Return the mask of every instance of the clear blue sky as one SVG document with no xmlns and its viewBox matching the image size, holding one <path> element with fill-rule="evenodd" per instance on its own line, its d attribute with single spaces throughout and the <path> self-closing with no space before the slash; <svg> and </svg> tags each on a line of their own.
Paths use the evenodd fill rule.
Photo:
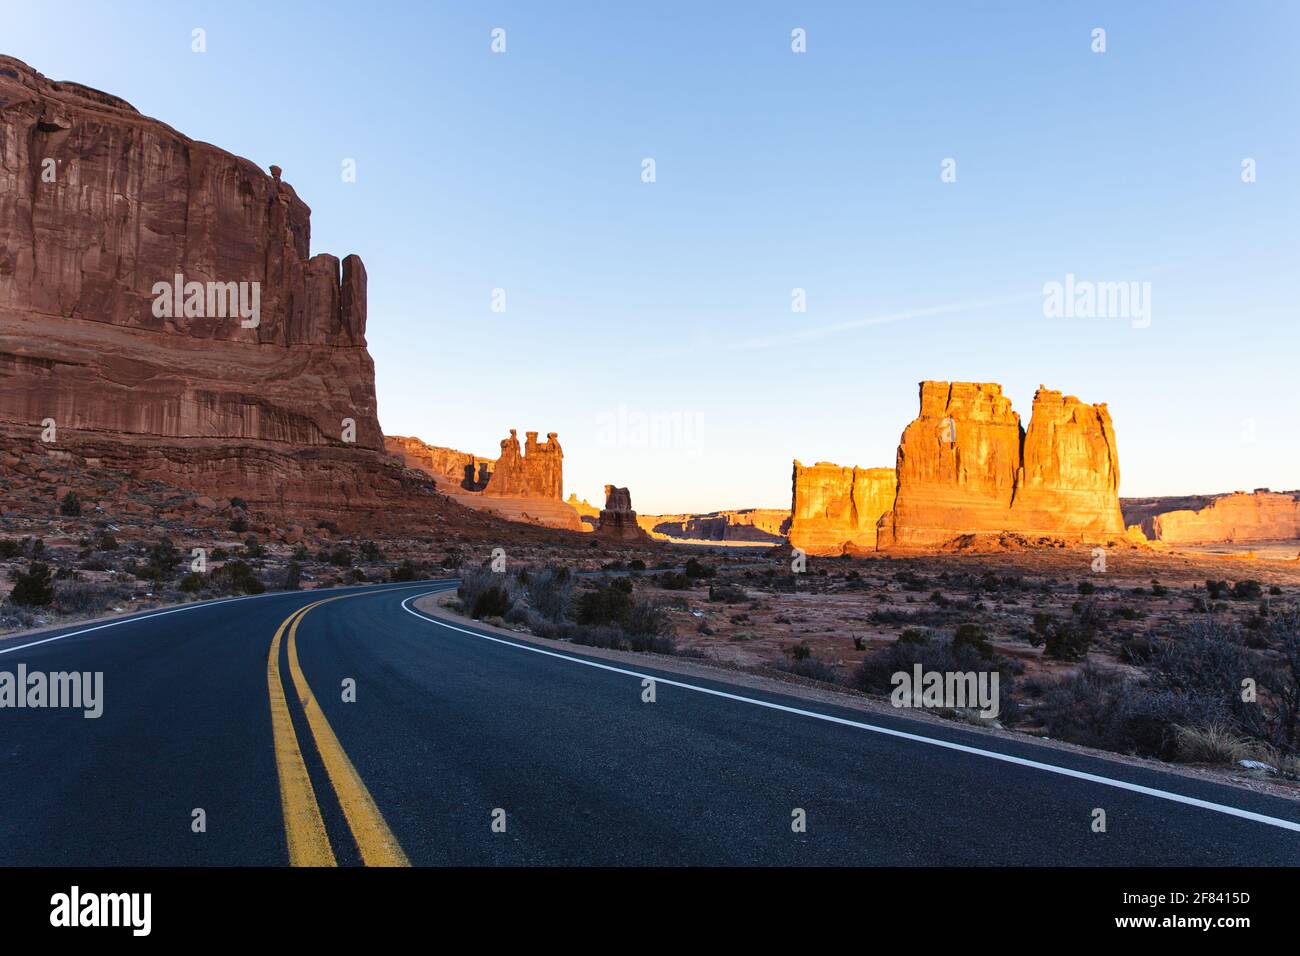
<svg viewBox="0 0 1300 956">
<path fill-rule="evenodd" d="M 313 210 L 313 251 L 361 254 L 370 273 L 369 340 L 377 368 L 380 421 L 385 431 L 486 454 L 510 428 L 558 432 L 566 452 L 566 489 L 596 501 L 605 482 L 630 486 L 636 508 L 646 513 L 789 504 L 790 460 L 892 465 L 899 433 L 916 412 L 916 382 L 928 378 L 1002 382 L 1025 421 L 1038 383 L 1109 404 L 1117 428 L 1124 496 L 1300 487 L 1300 4 L 1290 2 L 484 3 L 6 2 L 2 49 L 50 76 L 109 90 L 187 134 L 267 165 L 276 164 Z M 1091 280 L 1151 282 L 1151 321 L 1044 318 L 1041 287 L 1069 273 Z M 690 422 L 664 447 L 640 447 L 604 426 L 620 409 Z M 790 52 L 792 28 L 807 30 L 807 54 Z M 506 29 L 507 53 L 490 53 L 492 28 Z M 192 28 L 207 30 L 207 53 L 191 53 Z M 791 312 L 793 288 L 807 289 L 807 313 Z M 1244 157 L 1256 159 L 1258 182 L 1241 183 Z M 1093 27 L 1106 28 L 1106 53 L 1091 52 Z M 506 289 L 506 313 L 489 310 L 494 287 Z M 955 158 L 957 182 L 940 182 L 940 163 Z M 357 183 L 339 176 L 343 158 L 357 159 Z M 644 157 L 656 160 L 657 182 L 640 181 Z"/>
</svg>

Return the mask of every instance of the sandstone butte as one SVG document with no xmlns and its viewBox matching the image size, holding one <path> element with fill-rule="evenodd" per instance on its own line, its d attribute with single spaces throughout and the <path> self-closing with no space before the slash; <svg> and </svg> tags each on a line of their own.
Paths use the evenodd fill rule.
<svg viewBox="0 0 1300 956">
<path fill-rule="evenodd" d="M 649 535 L 638 525 L 636 512 L 632 510 L 630 494 L 628 488 L 619 488 L 612 485 L 605 485 L 606 505 L 600 512 L 596 533 L 602 538 L 620 542 L 643 542 L 649 540 Z"/>
<path fill-rule="evenodd" d="M 1090 405 L 1040 385 L 1027 431 L 998 384 L 926 381 L 920 384 L 920 413 L 902 434 L 894 469 L 843 468 L 823 462 L 808 468 L 795 461 L 790 543 L 811 554 L 826 555 L 875 550 L 930 550 L 967 535 L 1010 533 L 1058 538 L 1078 542 L 1103 542 L 1126 535 L 1118 497 L 1119 473 L 1114 430 L 1105 405 Z"/>
<path fill-rule="evenodd" d="M 1137 521 L 1132 527 L 1149 540 L 1172 544 L 1243 543 L 1300 539 L 1300 491 L 1274 493 L 1264 488 L 1251 493 L 1239 492 L 1218 496 L 1207 496 L 1194 501 L 1195 507 L 1164 509 L 1169 499 L 1134 499 L 1125 503 L 1126 518 Z"/>
<path fill-rule="evenodd" d="M 379 503 L 408 493 L 405 471 L 386 455 L 376 412 L 373 364 L 366 347 L 366 272 L 360 258 L 310 252 L 310 210 L 273 166 L 269 176 L 250 161 L 184 136 L 118 98 L 74 83 L 50 81 L 17 59 L 0 56 L 0 428 L 13 441 L 35 440 L 52 421 L 56 448 L 175 485 L 271 506 L 309 503 L 336 508 Z M 157 317 L 155 283 L 171 283 L 180 274 L 185 282 L 258 284 L 260 307 L 257 327 L 244 327 L 239 317 L 185 316 Z"/>
<path fill-rule="evenodd" d="M 384 443 L 388 453 L 409 467 L 417 469 L 433 477 L 440 490 L 456 501 L 469 507 L 491 511 L 509 519 L 576 531 L 591 530 L 574 507 L 562 500 L 563 476 L 563 452 L 556 433 L 549 433 L 546 442 L 537 442 L 538 432 L 528 432 L 522 449 L 515 429 L 511 429 L 508 437 L 500 442 L 500 456 L 494 460 L 447 448 L 428 445 L 415 437 L 385 436 Z"/>
</svg>

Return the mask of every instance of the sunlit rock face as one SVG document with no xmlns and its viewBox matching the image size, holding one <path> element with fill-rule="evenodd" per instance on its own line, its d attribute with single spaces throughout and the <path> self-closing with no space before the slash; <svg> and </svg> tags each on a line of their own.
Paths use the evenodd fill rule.
<svg viewBox="0 0 1300 956">
<path fill-rule="evenodd" d="M 350 496 L 374 498 L 398 472 L 384 454 L 375 401 L 373 364 L 366 348 L 366 272 L 359 258 L 310 253 L 310 211 L 273 167 L 269 176 L 250 161 L 188 138 L 110 95 L 71 83 L 52 82 L 16 59 L 0 56 L 0 427 L 21 432 L 53 419 L 66 448 L 86 441 L 182 486 L 263 501 L 338 501 L 340 478 Z"/>
<path fill-rule="evenodd" d="M 1240 543 L 1296 539 L 1300 538 L 1300 492 L 1273 493 L 1264 489 L 1251 493 L 1239 492 L 1215 498 L 1202 508 L 1169 510 L 1144 518 L 1139 527 L 1146 538 L 1171 544 Z"/>
<path fill-rule="evenodd" d="M 880 546 L 925 547 L 940 544 L 960 534 L 1007 530 L 1020 462 L 1021 427 L 1019 417 L 997 383 L 926 382 L 920 385 L 920 414 L 903 432 L 897 454 L 897 492 L 894 507 L 881 526 Z"/>
<path fill-rule="evenodd" d="M 902 432 L 894 469 L 856 469 L 822 463 L 809 467 L 795 463 L 790 543 L 814 555 L 830 555 L 877 549 L 935 549 L 961 536 L 1007 532 L 1085 542 L 1103 542 L 1126 534 L 1118 500 L 1119 470 L 1114 431 L 1106 405 L 1091 405 L 1041 386 L 1036 395 L 1028 431 L 997 383 L 921 382 L 919 415 Z"/>
<path fill-rule="evenodd" d="M 837 555 L 876 550 L 877 545 L 877 523 L 894 505 L 896 478 L 895 469 L 845 467 L 825 462 L 806 466 L 795 460 L 792 478 L 792 514 L 789 526 L 789 543 L 810 555 Z"/>
<path fill-rule="evenodd" d="M 1023 463 L 1017 477 L 1011 530 L 1096 542 L 1125 532 L 1118 496 L 1120 478 L 1114 430 L 1106 404 L 1088 405 L 1078 399 L 1040 386 L 1034 398 L 1030 424 L 1024 438 Z"/>
</svg>

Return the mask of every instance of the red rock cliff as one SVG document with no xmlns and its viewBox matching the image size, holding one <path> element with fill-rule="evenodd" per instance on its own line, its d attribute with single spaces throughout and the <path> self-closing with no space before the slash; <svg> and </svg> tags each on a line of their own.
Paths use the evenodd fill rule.
<svg viewBox="0 0 1300 956">
<path fill-rule="evenodd" d="M 1266 490 L 1258 490 L 1253 493 L 1238 492 L 1215 498 L 1207 505 L 1196 510 L 1185 509 L 1165 511 L 1144 519 L 1139 527 L 1147 538 L 1172 544 L 1211 543 L 1236 543 L 1300 539 L 1300 492 L 1273 493 Z"/>
<path fill-rule="evenodd" d="M 792 514 L 788 535 L 790 544 L 811 555 L 834 555 L 877 550 L 877 522 L 894 506 L 896 474 L 893 468 L 868 468 L 844 467 L 825 462 L 805 466 L 795 460 L 792 479 Z"/>
<path fill-rule="evenodd" d="M 1114 431 L 1105 405 L 1089 405 L 1041 386 L 1036 395 L 1029 431 L 1022 432 L 1019 418 L 997 383 L 923 382 L 920 389 L 921 414 L 903 432 L 897 456 L 898 490 L 893 510 L 880 521 L 880 547 L 933 547 L 965 534 L 1011 532 L 1058 537 L 1081 542 L 1100 542 L 1125 534 L 1118 499 L 1119 470 Z"/>
<path fill-rule="evenodd" d="M 395 481 L 376 415 L 373 365 L 365 346 L 366 274 L 360 258 L 310 254 L 310 211 L 288 184 L 224 150 L 191 140 L 115 97 L 71 83 L 52 82 L 13 58 L 0 57 L 0 427 L 25 436 L 52 418 L 62 447 L 82 447 L 185 487 L 261 500 L 345 502 L 374 496 Z M 215 307 L 212 293 L 160 310 L 158 290 L 179 275 L 185 283 L 219 284 L 217 297 L 241 284 L 259 308 L 254 328 Z"/>
</svg>

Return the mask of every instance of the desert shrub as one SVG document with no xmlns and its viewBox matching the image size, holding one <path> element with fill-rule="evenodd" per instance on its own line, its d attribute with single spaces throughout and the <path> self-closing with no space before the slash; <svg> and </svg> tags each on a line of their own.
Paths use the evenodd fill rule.
<svg viewBox="0 0 1300 956">
<path fill-rule="evenodd" d="M 1156 597 L 1162 597 L 1168 595 L 1168 588 L 1160 584 L 1156 580 L 1152 580 L 1151 594 Z"/>
<path fill-rule="evenodd" d="M 788 651 L 793 661 L 800 661 L 808 659 L 812 656 L 812 648 L 805 642 L 800 642 L 799 644 L 791 646 Z"/>
<path fill-rule="evenodd" d="M 911 673 L 916 664 L 920 664 L 923 671 L 953 672 L 994 671 L 999 672 L 999 694 L 1004 704 L 1002 708 L 1004 716 L 1008 716 L 1011 686 L 1015 676 L 1022 669 L 1015 662 L 999 657 L 987 658 L 969 642 L 954 646 L 953 641 L 922 631 L 910 630 L 890 645 L 866 656 L 851 675 L 851 683 L 862 690 L 873 693 L 889 693 L 893 688 L 892 676 L 901 671 Z"/>
<path fill-rule="evenodd" d="M 632 606 L 632 582 L 624 577 L 600 582 L 595 589 L 584 592 L 578 596 L 576 603 L 576 619 L 579 624 L 598 626 L 618 626 L 624 623 Z"/>
<path fill-rule="evenodd" d="M 1211 600 L 1218 600 L 1227 596 L 1230 590 L 1228 583 L 1225 581 L 1216 581 L 1207 579 L 1205 583 L 1208 595 Z"/>
<path fill-rule="evenodd" d="M 352 581 L 357 583 L 366 581 L 368 579 L 365 573 L 359 568 L 352 568 L 348 573 L 348 578 Z"/>
<path fill-rule="evenodd" d="M 749 600 L 748 595 L 744 590 L 733 585 L 723 583 L 709 586 L 709 600 L 729 604 L 743 603 Z"/>
<path fill-rule="evenodd" d="M 566 619 L 570 613 L 572 604 L 573 580 L 567 568 L 544 568 L 531 573 L 526 589 L 529 607 L 537 614 L 550 621 L 560 621 Z"/>
<path fill-rule="evenodd" d="M 286 566 L 284 580 L 282 586 L 284 590 L 299 590 L 301 586 L 302 569 L 300 564 L 292 561 Z"/>
<path fill-rule="evenodd" d="M 487 617 L 504 617 L 513 605 L 515 597 L 510 579 L 504 574 L 478 569 L 464 576 L 461 581 L 457 593 L 462 605 L 474 619 L 481 619 Z"/>
<path fill-rule="evenodd" d="M 417 569 L 413 562 L 409 559 L 405 559 L 395 568 L 391 570 L 389 577 L 391 582 L 405 582 L 417 580 Z"/>
<path fill-rule="evenodd" d="M 953 651 L 959 651 L 963 648 L 969 648 L 986 660 L 993 656 L 994 650 L 986 635 L 978 624 L 970 623 L 963 623 L 957 628 L 952 641 Z"/>
<path fill-rule="evenodd" d="M 684 572 L 688 578 L 706 578 L 713 577 L 716 573 L 715 569 L 700 562 L 695 557 L 691 557 L 687 561 L 684 567 Z"/>
<path fill-rule="evenodd" d="M 1091 602 L 1077 607 L 1070 618 L 1063 620 L 1053 620 L 1046 624 L 1042 637 L 1045 655 L 1052 659 L 1066 661 L 1077 661 L 1085 658 L 1099 627 L 1098 615 Z"/>
<path fill-rule="evenodd" d="M 1151 638 L 1144 635 L 1137 635 L 1126 640 L 1120 645 L 1119 656 L 1120 660 L 1128 664 L 1139 665 L 1145 664 L 1149 660 L 1157 645 Z"/>
<path fill-rule="evenodd" d="M 192 594 L 198 593 L 202 591 L 206 584 L 206 576 L 202 574 L 194 572 L 190 572 L 183 577 L 179 583 L 179 588 L 183 593 Z"/>
<path fill-rule="evenodd" d="M 247 520 L 243 515 L 237 515 L 229 522 L 229 530 L 234 533 L 239 534 L 247 532 L 249 527 Z"/>
<path fill-rule="evenodd" d="M 234 509 L 247 510 L 248 506 L 246 501 L 240 497 L 236 496 L 230 499 L 230 507 Z"/>
<path fill-rule="evenodd" d="M 1191 763 L 1224 764 L 1234 764 L 1238 761 L 1255 757 L 1259 746 L 1238 733 L 1232 725 L 1223 723 L 1211 723 L 1204 727 L 1174 726 L 1174 754 L 1179 761 Z"/>
<path fill-rule="evenodd" d="M 137 573 L 138 577 L 161 582 L 170 579 L 181 559 L 181 555 L 169 539 L 163 538 L 149 548 L 146 554 L 146 560 Z"/>
<path fill-rule="evenodd" d="M 11 559 L 18 556 L 22 550 L 20 543 L 12 539 L 0 539 L 0 559 Z"/>
<path fill-rule="evenodd" d="M 794 658 L 789 661 L 779 661 L 774 664 L 775 668 L 795 675 L 827 683 L 842 683 L 842 678 L 835 666 L 826 661 L 815 656 L 810 655 L 802 658 Z"/>
<path fill-rule="evenodd" d="M 259 594 L 265 592 L 265 585 L 258 579 L 249 565 L 240 559 L 225 563 L 209 574 L 209 579 L 216 589 L 224 593 Z"/>
<path fill-rule="evenodd" d="M 1088 581 L 1080 581 L 1077 587 L 1078 593 L 1081 595 L 1090 595 L 1095 593 L 1096 589 L 1095 585 Z"/>
<path fill-rule="evenodd" d="M 295 549 L 291 556 L 293 561 L 304 562 L 310 560 L 311 556 L 305 545 L 299 544 Z"/>
<path fill-rule="evenodd" d="M 245 540 L 244 547 L 244 556 L 250 559 L 264 558 L 267 553 L 265 547 L 258 542 L 255 537 L 250 536 Z"/>
<path fill-rule="evenodd" d="M 381 550 L 377 544 L 371 540 L 366 540 L 361 542 L 359 548 L 362 558 L 367 561 L 379 561 L 383 560 L 383 555 Z"/>
<path fill-rule="evenodd" d="M 350 567 L 353 561 L 353 554 L 349 549 L 343 546 L 337 546 L 328 554 L 326 559 L 329 563 L 338 567 Z"/>
<path fill-rule="evenodd" d="M 15 584 L 8 598 L 15 605 L 30 607 L 44 607 L 53 604 L 55 595 L 51 580 L 51 570 L 45 563 L 33 562 L 27 572 L 18 571 L 14 575 Z"/>
<path fill-rule="evenodd" d="M 59 612 L 67 614 L 97 614 L 102 613 L 126 599 L 127 595 L 126 589 L 114 584 L 77 581 L 60 582 L 55 588 L 54 606 Z"/>
<path fill-rule="evenodd" d="M 1258 600 L 1263 594 L 1262 587 L 1258 581 L 1246 579 L 1235 582 L 1230 590 L 1230 597 L 1235 600 Z"/>
<path fill-rule="evenodd" d="M 656 581 L 659 586 L 667 590 L 681 590 L 688 589 L 691 585 L 691 580 L 686 574 L 675 571 L 665 571 L 657 576 Z"/>
<path fill-rule="evenodd" d="M 74 517 L 78 517 L 82 515 L 82 505 L 80 500 L 74 491 L 68 491 L 60 502 L 59 509 L 60 514 L 64 516 Z"/>
<path fill-rule="evenodd" d="M 644 560 L 638 559 L 632 559 L 627 564 L 627 568 L 631 571 L 646 571 L 647 566 Z"/>
</svg>

